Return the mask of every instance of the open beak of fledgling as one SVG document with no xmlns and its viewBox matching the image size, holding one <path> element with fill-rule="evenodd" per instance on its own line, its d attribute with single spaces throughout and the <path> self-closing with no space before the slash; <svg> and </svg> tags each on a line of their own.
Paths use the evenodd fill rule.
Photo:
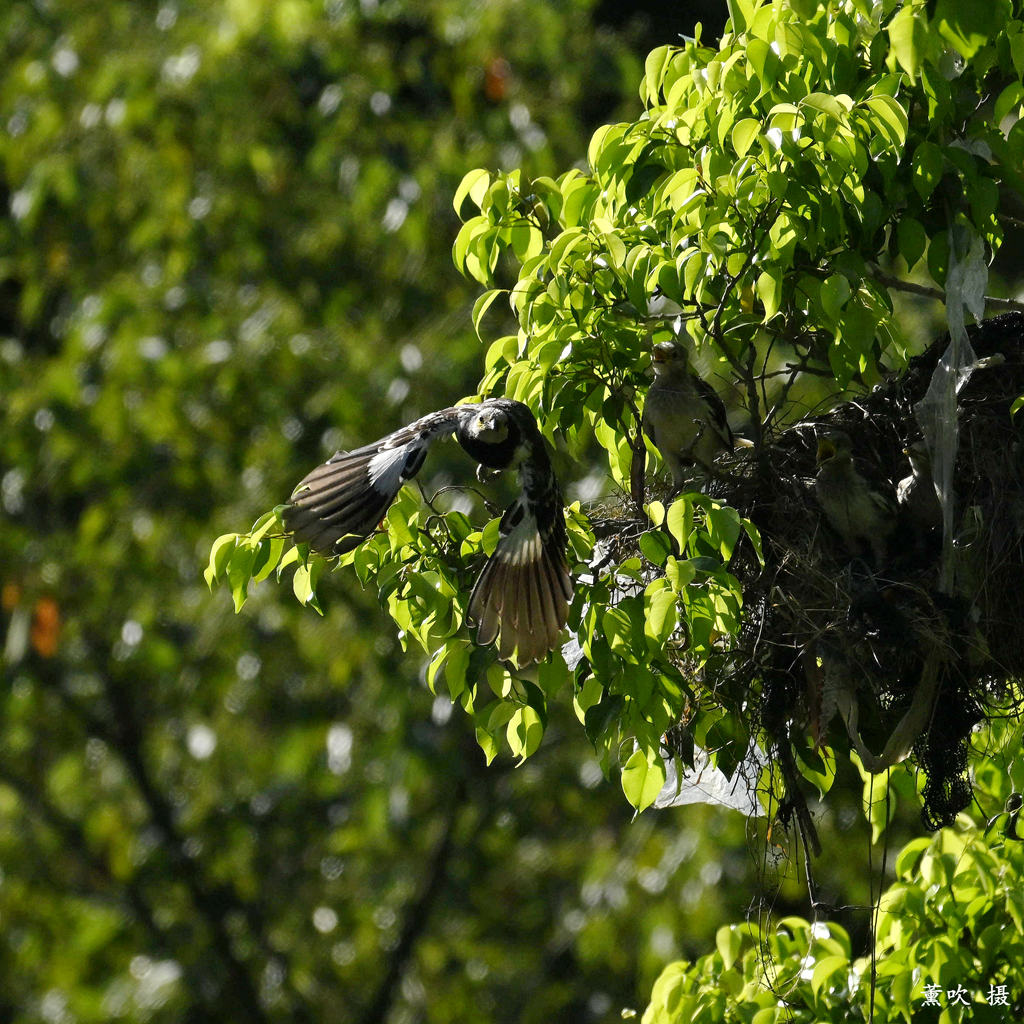
<svg viewBox="0 0 1024 1024">
<path fill-rule="evenodd" d="M 821 438 L 818 442 L 816 457 L 816 462 L 819 466 L 824 462 L 834 457 L 837 451 L 835 444 L 830 438 Z"/>
</svg>

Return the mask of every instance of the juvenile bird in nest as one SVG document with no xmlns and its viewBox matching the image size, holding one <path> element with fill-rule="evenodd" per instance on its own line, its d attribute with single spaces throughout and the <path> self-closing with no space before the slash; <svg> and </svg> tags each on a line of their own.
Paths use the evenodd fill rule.
<svg viewBox="0 0 1024 1024">
<path fill-rule="evenodd" d="M 874 568 L 878 569 L 884 564 L 887 552 L 887 541 L 896 526 L 896 506 L 890 497 L 873 488 L 853 464 L 851 438 L 839 428 L 827 428 L 819 437 L 817 452 L 817 473 L 814 485 L 815 496 L 829 523 L 838 534 L 851 555 L 859 556 L 866 551 L 870 551 Z"/>
<path fill-rule="evenodd" d="M 675 491 L 681 490 L 688 480 L 687 469 L 696 466 L 705 477 L 713 472 L 713 461 L 720 452 L 733 449 L 734 441 L 726 416 L 724 404 L 713 388 L 691 369 L 686 349 L 672 340 L 653 346 L 654 380 L 647 393 L 642 421 L 644 431 L 658 450 L 671 473 Z"/>
<path fill-rule="evenodd" d="M 903 450 L 910 464 L 911 473 L 899 481 L 897 488 L 897 499 L 901 512 L 912 527 L 927 534 L 940 529 L 942 525 L 942 509 L 935 488 L 930 456 L 923 440 L 918 440 Z"/>
<path fill-rule="evenodd" d="M 453 434 L 464 450 L 488 470 L 516 470 L 521 492 L 501 517 L 498 546 L 479 574 L 468 601 L 468 617 L 479 626 L 478 643 L 487 645 L 499 638 L 499 654 L 521 666 L 543 658 L 558 642 L 573 593 L 566 557 L 567 540 L 561 493 L 543 440 L 531 411 L 520 402 L 501 398 L 439 410 L 362 448 L 339 452 L 300 481 L 283 512 L 284 528 L 315 551 L 328 555 L 349 552 L 370 535 L 382 520 L 402 485 L 411 480 L 422 466 L 428 449 L 437 439 Z"/>
</svg>

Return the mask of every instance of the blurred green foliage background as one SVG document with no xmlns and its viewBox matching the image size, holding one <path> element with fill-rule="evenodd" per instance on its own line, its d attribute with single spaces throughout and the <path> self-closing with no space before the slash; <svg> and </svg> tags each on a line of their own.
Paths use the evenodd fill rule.
<svg viewBox="0 0 1024 1024">
<path fill-rule="evenodd" d="M 522 769 L 500 760 L 486 770 L 467 720 L 427 690 L 419 657 L 403 655 L 384 615 L 346 572 L 324 583 L 325 619 L 302 610 L 270 583 L 256 590 L 241 617 L 201 580 L 211 540 L 284 499 L 299 476 L 336 448 L 366 441 L 475 390 L 483 355 L 469 321 L 476 288 L 456 274 L 449 253 L 458 225 L 450 199 L 464 172 L 476 166 L 554 174 L 582 160 L 596 125 L 639 112 L 636 90 L 646 52 L 703 20 L 708 37 L 721 30 L 723 4 L 654 7 L 543 0 L 198 0 L 192 3 L 9 1 L 0 11 L 0 570 L 3 654 L 0 696 L 0 1019 L 11 1021 L 606 1021 L 644 1003 L 663 964 L 705 950 L 721 922 L 800 905 L 805 896 L 784 837 L 760 838 L 738 814 L 691 806 L 631 820 L 617 783 L 607 783 L 580 729 L 554 709 L 543 749 Z M 867 878 L 856 863 L 830 863 L 821 893 L 837 902 L 866 903 Z M 848 807 L 838 798 L 829 811 L 838 834 L 855 826 L 860 780 L 851 778 Z M 869 915 L 855 911 L 847 922 L 863 938 Z"/>
</svg>

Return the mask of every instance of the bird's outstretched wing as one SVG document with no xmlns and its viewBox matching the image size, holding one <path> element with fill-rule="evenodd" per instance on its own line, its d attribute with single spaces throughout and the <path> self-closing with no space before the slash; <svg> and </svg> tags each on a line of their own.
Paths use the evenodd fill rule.
<svg viewBox="0 0 1024 1024">
<path fill-rule="evenodd" d="M 315 552 L 339 554 L 352 550 L 378 526 L 403 484 L 412 479 L 421 467 L 428 449 L 434 441 L 455 431 L 460 418 L 473 410 L 471 406 L 451 407 L 430 414 L 373 443 L 351 451 L 339 451 L 327 462 L 313 470 L 297 485 L 283 514 L 284 527 L 299 541 L 308 543 Z"/>
</svg>

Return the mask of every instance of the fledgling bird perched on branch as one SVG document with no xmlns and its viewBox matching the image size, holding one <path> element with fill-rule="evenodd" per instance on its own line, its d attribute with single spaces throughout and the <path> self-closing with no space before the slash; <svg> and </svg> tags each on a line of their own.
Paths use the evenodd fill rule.
<svg viewBox="0 0 1024 1024">
<path fill-rule="evenodd" d="M 815 496 L 827 519 L 852 555 L 859 556 L 866 550 L 870 550 L 874 569 L 881 568 L 886 559 L 888 539 L 896 526 L 896 505 L 890 497 L 873 488 L 854 465 L 850 437 L 839 428 L 827 428 L 819 437 L 817 452 L 817 473 L 814 486 Z"/>
<path fill-rule="evenodd" d="M 543 438 L 528 407 L 510 399 L 490 399 L 432 413 L 373 443 L 349 452 L 341 451 L 306 476 L 295 489 L 282 515 L 286 529 L 315 551 L 330 555 L 351 551 L 376 529 L 402 486 L 420 470 L 429 447 L 440 438 L 454 433 L 462 448 L 482 466 L 492 470 L 516 469 L 522 491 L 501 517 L 499 542 L 472 589 L 467 616 L 479 626 L 478 643 L 488 644 L 499 638 L 499 654 L 521 666 L 543 658 L 558 642 L 572 596 L 572 585 L 566 559 L 567 538 L 561 496 Z"/>
<path fill-rule="evenodd" d="M 687 481 L 687 469 L 695 465 L 704 476 L 713 472 L 713 461 L 720 452 L 733 449 L 734 441 L 726 416 L 724 404 L 714 389 L 691 369 L 686 349 L 672 340 L 654 346 L 652 355 L 655 378 L 648 391 L 643 412 L 643 429 L 660 453 L 671 473 L 675 491 L 681 490 Z"/>
</svg>

